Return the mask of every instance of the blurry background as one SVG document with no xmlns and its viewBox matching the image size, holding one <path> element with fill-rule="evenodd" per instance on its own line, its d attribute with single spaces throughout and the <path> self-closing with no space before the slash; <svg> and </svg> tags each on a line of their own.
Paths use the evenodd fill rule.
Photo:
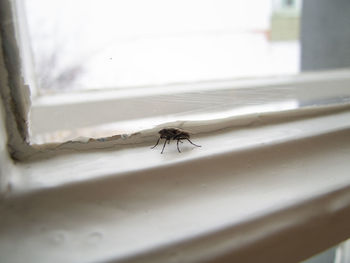
<svg viewBox="0 0 350 263">
<path fill-rule="evenodd" d="M 41 92 L 51 92 L 88 89 L 119 88 L 134 86 L 145 86 L 174 83 L 292 74 L 299 72 L 299 27 L 301 0 L 252 0 L 248 1 L 226 0 L 123 0 L 28 0 L 22 1 L 27 21 L 27 28 L 36 77 L 36 84 Z"/>
</svg>

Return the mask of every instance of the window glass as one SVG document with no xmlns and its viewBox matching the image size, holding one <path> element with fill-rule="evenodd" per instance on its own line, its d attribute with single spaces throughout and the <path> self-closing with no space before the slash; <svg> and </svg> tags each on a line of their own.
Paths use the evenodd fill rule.
<svg viewBox="0 0 350 263">
<path fill-rule="evenodd" d="M 254 0 L 250 1 L 215 0 L 99 0 L 28 0 L 22 1 L 26 15 L 28 33 L 30 40 L 38 86 L 43 91 L 62 91 L 111 88 L 126 88 L 132 86 L 147 86 L 163 84 L 265 76 L 297 73 L 299 69 L 299 10 L 293 15 L 285 15 L 283 8 L 288 8 L 297 1 Z"/>
<path fill-rule="evenodd" d="M 17 0 L 19 9 L 20 31 L 30 41 L 23 41 L 21 50 L 31 54 L 24 57 L 25 72 L 33 94 L 39 95 L 34 98 L 30 118 L 31 143 L 60 142 L 79 137 L 96 137 L 135 132 L 162 124 L 182 121 L 207 120 L 260 112 L 293 109 L 298 105 L 290 89 L 271 90 L 265 85 L 245 84 L 246 79 L 295 74 L 299 72 L 299 29 L 301 1 L 269 0 L 236 1 L 228 0 L 81 0 Z M 239 86 L 253 86 L 249 91 Z"/>
</svg>

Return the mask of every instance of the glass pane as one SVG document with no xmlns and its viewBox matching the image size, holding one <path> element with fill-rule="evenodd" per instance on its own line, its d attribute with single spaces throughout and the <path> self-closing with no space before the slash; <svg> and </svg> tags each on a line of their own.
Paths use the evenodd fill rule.
<svg viewBox="0 0 350 263">
<path fill-rule="evenodd" d="M 299 44 L 298 40 L 300 1 L 295 1 L 290 5 L 283 1 L 261 0 L 243 1 L 221 0 L 124 0 L 28 0 L 22 2 L 25 6 L 29 34 L 39 88 L 47 91 L 113 88 L 123 88 L 133 86 L 146 86 L 163 84 L 265 76 L 297 73 L 299 69 Z"/>
</svg>

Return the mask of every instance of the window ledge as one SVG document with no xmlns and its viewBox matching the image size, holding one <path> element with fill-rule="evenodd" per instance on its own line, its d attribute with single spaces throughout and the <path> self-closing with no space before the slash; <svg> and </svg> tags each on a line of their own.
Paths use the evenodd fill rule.
<svg viewBox="0 0 350 263">
<path fill-rule="evenodd" d="M 322 106 L 349 101 L 350 95 L 349 85 L 350 81 L 350 69 L 330 71 L 312 73 L 305 73 L 294 76 L 238 80 L 229 80 L 167 85 L 151 87 L 139 87 L 115 90 L 60 94 L 35 98 L 31 110 L 30 118 L 31 128 L 31 136 L 30 140 L 32 144 L 55 143 L 62 143 L 78 137 L 98 138 L 112 136 L 116 134 L 128 134 L 148 129 L 161 124 L 178 121 L 185 121 L 221 119 L 225 116 L 232 116 L 279 111 L 290 109 L 302 109 L 306 107 Z"/>
<path fill-rule="evenodd" d="M 348 175 L 350 148 L 350 111 L 344 111 L 329 115 L 278 123 L 251 128 L 229 129 L 206 136 L 192 138 L 203 148 L 193 148 L 185 143 L 181 145 L 183 152 L 179 155 L 174 144 L 167 145 L 164 154 L 160 155 L 160 148 L 151 149 L 149 144 L 122 150 L 111 150 L 107 152 L 89 152 L 58 156 L 47 160 L 17 164 L 17 176 L 12 177 L 11 190 L 1 204 L 1 226 L 0 247 L 1 257 L 8 262 L 17 262 L 26 258 L 26 262 L 200 262 L 204 260 L 216 262 L 297 262 L 350 237 L 350 179 Z"/>
</svg>

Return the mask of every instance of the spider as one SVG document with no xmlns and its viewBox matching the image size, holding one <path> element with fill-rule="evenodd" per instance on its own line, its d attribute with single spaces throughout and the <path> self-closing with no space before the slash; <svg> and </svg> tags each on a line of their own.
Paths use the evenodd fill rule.
<svg viewBox="0 0 350 263">
<path fill-rule="evenodd" d="M 160 136 L 156 143 L 151 149 L 155 148 L 158 144 L 161 139 L 165 139 L 161 153 L 162 154 L 164 150 L 166 143 L 168 142 L 169 145 L 171 139 L 172 140 L 177 140 L 177 148 L 179 153 L 181 153 L 180 149 L 179 148 L 179 142 L 183 143 L 182 142 L 181 140 L 187 140 L 193 145 L 197 147 L 202 147 L 199 145 L 197 145 L 192 142 L 189 138 L 190 138 L 190 134 L 187 132 L 181 129 L 177 128 L 165 128 L 157 132 L 161 135 Z"/>
</svg>

